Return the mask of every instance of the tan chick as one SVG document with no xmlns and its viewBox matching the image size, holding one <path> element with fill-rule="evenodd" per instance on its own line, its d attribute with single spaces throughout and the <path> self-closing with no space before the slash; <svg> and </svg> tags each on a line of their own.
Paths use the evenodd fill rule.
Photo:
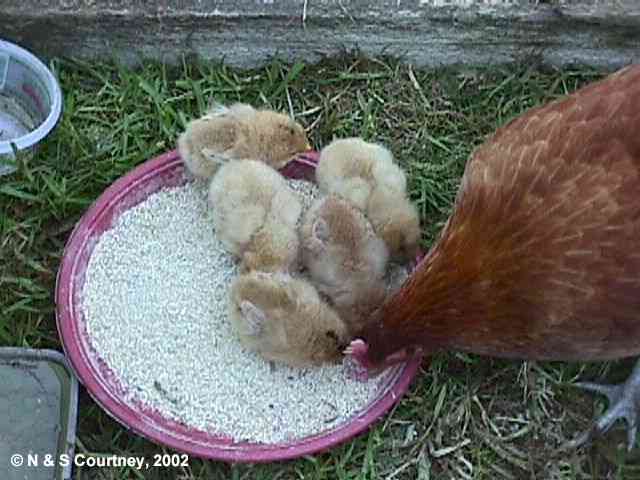
<svg viewBox="0 0 640 480">
<path fill-rule="evenodd" d="M 213 178 L 210 185 L 208 199 L 212 210 L 213 220 L 217 235 L 227 250 L 241 259 L 241 271 L 259 270 L 264 271 L 289 271 L 297 268 L 299 255 L 299 240 L 297 230 L 297 223 L 302 211 L 302 206 L 297 196 L 288 186 L 284 178 L 272 168 L 261 162 L 253 160 L 229 162 L 223 165 Z"/>
<path fill-rule="evenodd" d="M 288 116 L 271 110 L 256 110 L 251 105 L 237 103 L 228 107 L 217 105 L 201 118 L 191 121 L 178 140 L 178 149 L 187 169 L 193 176 L 206 179 L 211 178 L 220 165 L 230 160 L 239 160 L 248 159 L 259 160 L 276 169 L 280 169 L 299 154 L 312 148 L 303 127 Z"/>
<path fill-rule="evenodd" d="M 420 251 L 420 245 L 421 231 L 418 210 L 405 195 L 399 195 L 396 191 L 383 187 L 378 187 L 371 192 L 367 206 L 366 214 L 378 236 L 384 240 L 389 249 L 393 260 L 403 263 L 415 259 Z"/>
<path fill-rule="evenodd" d="M 401 192 L 406 191 L 406 177 L 400 168 L 395 164 L 392 153 L 382 145 L 366 142 L 360 138 L 336 139 L 321 150 L 316 171 L 316 180 L 320 189 L 327 194 L 335 194 L 347 199 L 363 211 L 367 208 L 368 199 L 373 189 L 380 184 Z"/>
<path fill-rule="evenodd" d="M 359 138 L 336 139 L 321 151 L 316 172 L 316 180 L 321 190 L 329 194 L 336 194 L 348 200 L 362 210 L 370 220 L 376 233 L 386 242 L 393 259 L 403 262 L 413 259 L 419 252 L 420 228 L 418 212 L 408 199 L 406 191 L 406 175 L 396 163 L 390 151 L 381 145 L 367 142 Z"/>
<path fill-rule="evenodd" d="M 308 281 L 280 273 L 251 272 L 237 277 L 232 284 L 230 295 L 229 312 L 230 321 L 242 344 L 247 348 L 258 353 L 268 360 L 278 361 L 294 367 L 316 366 L 325 363 L 337 363 L 341 360 L 342 352 L 350 337 L 344 324 L 335 312 L 321 299 L 316 290 Z"/>
<path fill-rule="evenodd" d="M 318 290 L 328 296 L 336 310 L 353 331 L 357 330 L 370 313 L 384 302 L 386 291 L 384 279 L 389 254 L 385 243 L 375 234 L 371 225 L 362 212 L 346 200 L 332 195 L 315 201 L 305 215 L 300 230 L 301 239 L 302 261 Z"/>
</svg>

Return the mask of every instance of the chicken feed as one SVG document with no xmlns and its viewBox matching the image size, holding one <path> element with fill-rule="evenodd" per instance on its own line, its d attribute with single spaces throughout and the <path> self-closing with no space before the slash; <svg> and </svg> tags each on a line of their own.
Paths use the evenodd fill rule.
<svg viewBox="0 0 640 480">
<path fill-rule="evenodd" d="M 228 288 L 237 271 L 236 262 L 216 238 L 212 229 L 211 213 L 207 207 L 207 190 L 204 183 L 192 182 L 179 187 L 161 190 L 119 216 L 110 230 L 103 233 L 96 244 L 88 265 L 81 301 L 89 339 L 98 356 L 109 366 L 127 392 L 128 401 L 136 402 L 188 427 L 244 441 L 272 444 L 292 441 L 335 428 L 364 410 L 381 392 L 396 368 L 366 382 L 356 380 L 348 364 L 299 369 L 267 362 L 257 355 L 244 349 L 234 334 L 227 316 Z M 289 185 L 299 194 L 305 210 L 319 193 L 315 185 L 305 181 L 289 180 Z"/>
</svg>

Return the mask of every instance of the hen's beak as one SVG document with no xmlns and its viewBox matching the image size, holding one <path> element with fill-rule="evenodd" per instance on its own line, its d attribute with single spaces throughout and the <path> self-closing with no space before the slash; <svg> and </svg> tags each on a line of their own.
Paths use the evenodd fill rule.
<svg viewBox="0 0 640 480">
<path fill-rule="evenodd" d="M 350 358 L 349 365 L 351 365 L 353 378 L 360 382 L 366 382 L 369 378 L 369 371 L 367 367 L 366 357 L 367 345 L 362 339 L 354 339 L 343 351 L 344 355 Z"/>
<path fill-rule="evenodd" d="M 319 160 L 320 153 L 312 148 L 306 151 L 301 153 L 298 157 L 312 162 L 312 163 L 317 164 Z"/>
</svg>

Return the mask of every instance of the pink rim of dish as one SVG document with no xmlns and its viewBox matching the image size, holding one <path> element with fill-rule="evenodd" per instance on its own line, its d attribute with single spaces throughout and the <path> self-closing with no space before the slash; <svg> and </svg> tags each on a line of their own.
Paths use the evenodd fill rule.
<svg viewBox="0 0 640 480">
<path fill-rule="evenodd" d="M 110 415 L 127 428 L 155 442 L 198 457 L 234 462 L 271 462 L 291 459 L 324 451 L 354 437 L 368 428 L 397 402 L 407 390 L 421 363 L 421 358 L 416 358 L 398 366 L 379 396 L 362 412 L 347 422 L 333 429 L 308 437 L 281 444 L 262 444 L 243 442 L 235 442 L 231 439 L 190 428 L 164 417 L 159 413 L 130 399 L 108 366 L 99 358 L 89 343 L 79 301 L 84 281 L 84 275 L 91 253 L 100 234 L 109 228 L 119 213 L 135 205 L 162 187 L 179 185 L 185 183 L 181 159 L 175 150 L 145 162 L 112 184 L 87 211 L 75 227 L 66 245 L 57 278 L 56 293 L 56 311 L 57 327 L 66 355 L 76 374 L 94 400 Z M 289 163 L 282 171 L 286 177 L 313 180 L 318 156 L 312 154 Z"/>
</svg>

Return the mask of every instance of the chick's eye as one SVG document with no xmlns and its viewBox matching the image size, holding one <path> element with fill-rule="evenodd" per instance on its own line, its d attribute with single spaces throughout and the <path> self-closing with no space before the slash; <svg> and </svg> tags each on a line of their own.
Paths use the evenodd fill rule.
<svg viewBox="0 0 640 480">
<path fill-rule="evenodd" d="M 284 133 L 293 135 L 295 133 L 295 129 L 292 125 L 286 124 L 280 124 L 279 127 Z"/>
<path fill-rule="evenodd" d="M 335 332 L 330 330 L 331 331 L 326 331 L 325 334 L 327 337 L 337 342 L 338 341 L 338 337 L 336 333 Z"/>
</svg>

